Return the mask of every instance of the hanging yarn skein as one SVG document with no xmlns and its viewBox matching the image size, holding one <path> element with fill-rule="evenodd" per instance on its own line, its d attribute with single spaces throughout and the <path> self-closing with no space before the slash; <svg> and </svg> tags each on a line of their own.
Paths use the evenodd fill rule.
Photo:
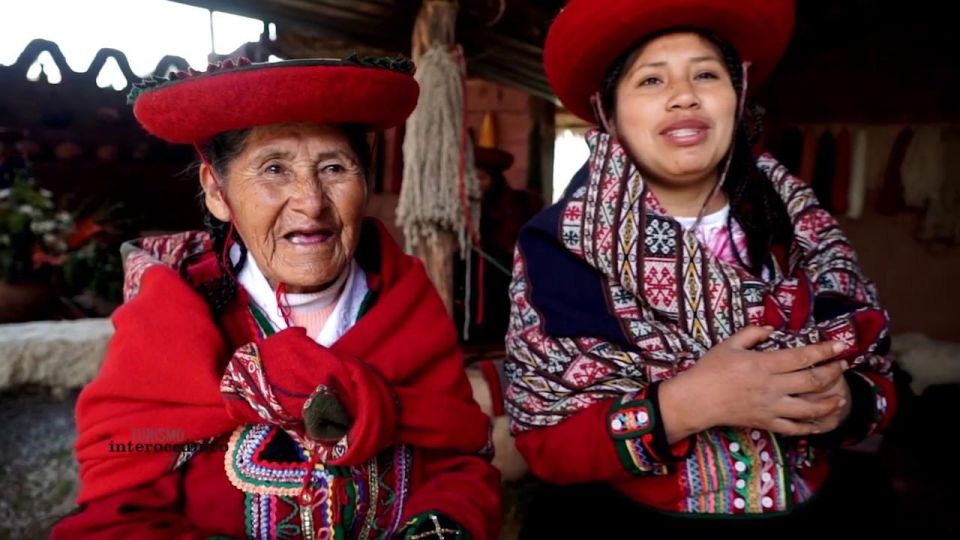
<svg viewBox="0 0 960 540">
<path fill-rule="evenodd" d="M 427 1 L 415 29 L 414 43 L 423 46 L 424 42 L 417 34 L 425 31 L 428 48 L 415 59 L 417 66 L 415 77 L 421 87 L 418 106 L 407 121 L 405 139 L 403 144 L 404 174 L 397 212 L 397 224 L 403 229 L 408 251 L 422 242 L 434 240 L 439 232 L 453 232 L 462 251 L 467 251 L 470 245 L 469 225 L 462 207 L 462 186 L 468 202 L 470 218 L 476 224 L 479 211 L 479 187 L 473 161 L 473 150 L 469 140 L 464 141 L 464 101 L 462 64 L 452 44 L 457 5 L 449 2 Z"/>
<path fill-rule="evenodd" d="M 407 122 L 403 147 L 404 173 L 397 211 L 397 224 L 402 228 L 408 253 L 425 244 L 428 250 L 443 250 L 458 247 L 462 257 L 467 257 L 475 240 L 479 222 L 480 189 L 474 166 L 472 145 L 465 131 L 464 65 L 461 51 L 453 44 L 457 5 L 447 1 L 429 0 L 424 3 L 414 28 L 413 55 L 417 68 L 415 77 L 420 86 L 420 95 L 417 107 Z M 447 279 L 441 272 L 431 272 L 431 276 L 445 301 L 450 302 L 443 292 L 453 285 L 439 282 Z M 446 234 L 453 235 L 457 246 L 443 246 Z M 426 260 L 429 272 L 431 264 Z"/>
</svg>

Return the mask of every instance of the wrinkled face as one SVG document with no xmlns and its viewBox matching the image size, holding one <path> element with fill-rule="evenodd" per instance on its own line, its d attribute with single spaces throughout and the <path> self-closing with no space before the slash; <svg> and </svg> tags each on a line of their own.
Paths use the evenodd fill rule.
<svg viewBox="0 0 960 540">
<path fill-rule="evenodd" d="M 729 148 L 733 137 L 737 99 L 730 77 L 717 47 L 697 33 L 674 33 L 655 38 L 633 55 L 616 87 L 616 106 L 613 120 L 615 132 L 650 182 L 664 187 L 677 188 L 716 181 L 717 167 Z"/>
<path fill-rule="evenodd" d="M 213 215 L 223 221 L 233 220 L 235 228 L 273 288 L 284 282 L 289 292 L 308 292 L 320 290 L 336 279 L 352 259 L 358 243 L 366 196 L 364 171 L 345 134 L 338 127 L 310 124 L 285 124 L 252 128 L 240 152 L 228 165 L 226 178 L 218 179 L 207 166 L 201 166 L 201 180 L 207 206 Z"/>
</svg>

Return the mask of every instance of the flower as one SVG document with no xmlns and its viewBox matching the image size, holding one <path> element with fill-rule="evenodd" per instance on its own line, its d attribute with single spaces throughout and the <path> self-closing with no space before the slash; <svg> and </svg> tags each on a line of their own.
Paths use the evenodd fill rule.
<svg viewBox="0 0 960 540">
<path fill-rule="evenodd" d="M 104 313 L 97 305 L 117 304 L 122 298 L 123 273 L 119 248 L 122 239 L 134 233 L 132 219 L 117 220 L 119 205 L 102 206 L 81 205 L 80 210 L 70 210 L 52 191 L 39 187 L 31 174 L 29 163 L 22 150 L 22 133 L 0 129 L 0 281 L 17 282 L 22 281 L 45 282 L 54 289 L 71 312 Z M 82 306 L 79 298 L 88 299 L 89 306 Z"/>
<path fill-rule="evenodd" d="M 0 274 L 0 279 L 15 281 L 29 277 L 45 265 L 57 264 L 67 252 L 66 238 L 74 232 L 74 223 L 70 213 L 56 210 L 52 192 L 37 187 L 26 168 L 20 168 L 14 173 L 11 185 L 0 192 Z"/>
<path fill-rule="evenodd" d="M 67 292 L 78 292 L 89 286 L 95 279 L 105 284 L 104 277 L 96 274 L 105 269 L 110 269 L 109 281 L 121 281 L 123 276 L 115 275 L 113 262 L 104 259 L 120 256 L 112 242 L 116 239 L 112 228 L 90 215 L 79 218 L 56 203 L 52 192 L 38 187 L 25 166 L 16 170 L 9 186 L 0 191 L 0 280 L 14 281 L 37 278 L 48 279 L 65 288 Z M 105 244 L 95 249 L 84 249 L 95 243 Z M 95 261 L 90 258 L 94 253 L 99 258 Z"/>
</svg>

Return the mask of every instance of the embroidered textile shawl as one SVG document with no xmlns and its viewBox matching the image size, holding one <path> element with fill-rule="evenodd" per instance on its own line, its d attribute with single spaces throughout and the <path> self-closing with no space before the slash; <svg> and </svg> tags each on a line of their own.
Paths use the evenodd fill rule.
<svg viewBox="0 0 960 540">
<path fill-rule="evenodd" d="M 513 270 L 511 321 L 507 336 L 509 388 L 506 405 L 516 431 L 552 425 L 602 399 L 623 396 L 689 368 L 712 347 L 750 324 L 769 324 L 777 329 L 757 350 L 793 348 L 825 340 L 840 340 L 851 347 L 842 357 L 854 366 L 887 362 L 875 351 L 888 332 L 888 317 L 878 304 L 875 289 L 862 273 L 852 248 L 831 215 L 820 207 L 811 189 L 766 154 L 757 162 L 783 200 L 794 226 L 795 239 L 789 251 L 776 259 L 770 280 L 761 279 L 739 266 L 725 263 L 703 247 L 693 231 L 686 231 L 662 209 L 625 152 L 609 135 L 595 130 L 587 134 L 591 152 L 587 180 L 571 187 L 557 206 L 536 217 L 521 234 Z"/>
</svg>

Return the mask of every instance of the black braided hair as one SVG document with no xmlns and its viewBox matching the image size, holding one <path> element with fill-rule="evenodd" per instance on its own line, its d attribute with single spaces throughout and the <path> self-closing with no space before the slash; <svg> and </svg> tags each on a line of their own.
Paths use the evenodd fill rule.
<svg viewBox="0 0 960 540">
<path fill-rule="evenodd" d="M 788 246 L 793 238 L 793 227 L 784 203 L 767 177 L 757 167 L 752 148 L 761 136 L 763 111 L 747 100 L 741 119 L 735 127 L 732 148 L 732 157 L 723 188 L 730 205 L 730 220 L 736 220 L 746 234 L 749 263 L 739 261 L 755 275 L 761 275 L 763 268 L 772 268 L 772 247 L 776 244 Z M 616 90 L 622 76 L 642 48 L 653 40 L 664 35 L 677 32 L 692 32 L 700 35 L 715 45 L 720 51 L 738 100 L 743 92 L 743 76 L 739 54 L 733 46 L 711 33 L 699 29 L 675 28 L 648 36 L 620 56 L 609 69 L 601 87 L 600 98 L 604 113 L 610 116 L 616 107 Z M 720 162 L 720 168 L 725 163 L 725 159 Z M 739 260 L 741 255 L 734 250 Z"/>
<path fill-rule="evenodd" d="M 220 278 L 203 283 L 194 284 L 215 314 L 221 313 L 234 298 L 236 294 L 237 284 L 236 279 L 243 267 L 246 259 L 247 249 L 241 236 L 232 228 L 230 223 L 222 221 L 214 216 L 206 205 L 201 190 L 200 199 L 203 227 L 212 238 L 212 251 L 215 255 L 220 272 Z M 250 133 L 249 128 L 222 133 L 216 136 L 200 149 L 213 168 L 219 182 L 226 181 L 230 164 L 243 150 Z M 349 145 L 356 155 L 365 178 L 369 177 L 372 155 L 365 128 L 355 124 L 344 124 L 339 126 L 347 137 Z M 240 253 L 238 261 L 234 263 L 224 256 L 226 246 L 231 242 L 239 247 Z M 180 268 L 181 275 L 188 278 L 188 267 L 192 259 L 188 259 Z M 195 166 L 199 168 L 199 160 Z"/>
<path fill-rule="evenodd" d="M 194 284 L 195 288 L 200 292 L 214 313 L 219 315 L 236 295 L 236 278 L 245 263 L 246 247 L 241 237 L 232 230 L 231 224 L 220 220 L 212 214 L 205 204 L 202 189 L 199 196 L 203 227 L 212 238 L 212 251 L 215 255 L 221 276 L 214 280 Z M 229 165 L 242 151 L 250 132 L 249 128 L 222 133 L 216 136 L 208 143 L 199 148 L 212 167 L 218 182 L 223 182 L 227 178 Z M 231 237 L 238 246 L 241 255 L 237 263 L 229 262 L 229 258 L 223 256 L 227 244 Z M 180 269 L 181 275 L 188 279 L 188 268 L 193 259 L 187 259 Z M 194 167 L 198 169 L 201 162 L 199 160 Z"/>
</svg>

